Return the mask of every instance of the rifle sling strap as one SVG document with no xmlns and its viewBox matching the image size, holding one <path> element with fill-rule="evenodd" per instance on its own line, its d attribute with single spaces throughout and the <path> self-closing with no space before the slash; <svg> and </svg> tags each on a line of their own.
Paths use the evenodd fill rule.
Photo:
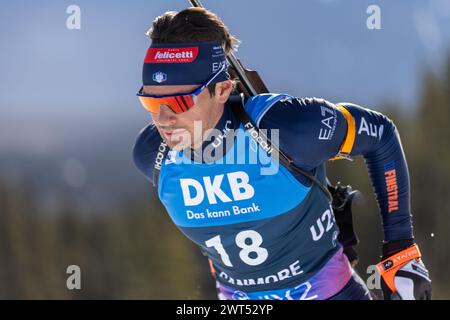
<svg viewBox="0 0 450 320">
<path fill-rule="evenodd" d="M 318 186 L 322 190 L 331 203 L 332 199 L 332 196 L 328 189 L 312 174 L 296 166 L 288 156 L 276 146 L 258 129 L 243 108 L 242 96 L 238 95 L 235 96 L 230 96 L 229 103 L 232 110 L 236 117 L 243 123 L 244 127 L 247 132 L 255 131 L 261 140 L 255 138 L 255 142 L 261 145 L 262 139 L 270 148 L 268 154 L 280 162 L 290 171 L 294 173 L 299 173 L 305 176 Z M 162 140 L 159 146 L 157 155 L 155 161 L 153 175 L 153 182 L 155 187 L 158 187 L 159 176 L 162 163 L 167 155 L 169 148 L 166 142 Z"/>
<path fill-rule="evenodd" d="M 255 131 L 260 138 L 254 141 L 260 145 L 262 144 L 261 139 L 270 146 L 270 150 L 268 153 L 286 167 L 290 171 L 294 173 L 299 173 L 305 176 L 318 186 L 324 193 L 328 198 L 331 203 L 332 199 L 332 196 L 328 189 L 313 175 L 311 173 L 296 166 L 290 158 L 281 150 L 275 145 L 273 145 L 269 138 L 266 137 L 253 122 L 245 111 L 243 105 L 242 96 L 231 96 L 229 100 L 231 108 L 236 117 L 243 123 L 244 127 L 247 132 Z"/>
</svg>

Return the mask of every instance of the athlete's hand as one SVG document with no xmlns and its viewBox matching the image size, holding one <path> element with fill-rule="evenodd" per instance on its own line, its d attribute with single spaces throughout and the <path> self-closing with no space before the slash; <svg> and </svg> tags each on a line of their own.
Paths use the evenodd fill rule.
<svg viewBox="0 0 450 320">
<path fill-rule="evenodd" d="M 414 259 L 409 262 L 397 271 L 394 278 L 394 284 L 397 291 L 393 292 L 387 285 L 383 278 L 381 280 L 381 284 L 384 297 L 385 300 L 430 300 L 432 291 L 431 286 L 431 281 L 429 277 L 428 272 L 421 259 L 418 262 Z"/>
<path fill-rule="evenodd" d="M 431 281 L 429 277 L 429 273 L 420 257 L 420 252 L 417 245 L 412 245 L 389 256 L 376 266 L 381 276 L 381 284 L 384 297 L 385 300 L 427 300 L 431 299 Z"/>
</svg>

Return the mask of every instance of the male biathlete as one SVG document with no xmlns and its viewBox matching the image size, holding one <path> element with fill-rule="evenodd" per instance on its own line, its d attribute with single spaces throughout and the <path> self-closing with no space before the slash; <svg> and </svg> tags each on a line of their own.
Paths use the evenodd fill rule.
<svg viewBox="0 0 450 320">
<path fill-rule="evenodd" d="M 382 218 L 384 235 L 381 260 L 377 267 L 382 277 L 382 287 L 385 299 L 431 299 L 431 283 L 413 236 L 408 169 L 398 132 L 393 122 L 381 113 L 350 103 L 335 104 L 319 98 L 298 98 L 285 94 L 261 94 L 247 98 L 235 94 L 234 81 L 230 79 L 226 55 L 237 47 L 238 41 L 215 14 L 202 8 L 189 8 L 179 12 L 167 12 L 156 18 L 148 34 L 152 42 L 146 54 L 143 69 L 143 85 L 137 94 L 141 103 L 151 114 L 152 122 L 139 132 L 133 151 L 134 162 L 138 168 L 157 188 L 159 198 L 176 226 L 207 255 L 220 299 L 372 299 L 365 285 L 353 270 L 338 238 L 339 231 L 329 199 L 321 184 L 326 185 L 325 162 L 330 159 L 362 155 L 365 159 Z M 279 161 L 278 150 L 286 155 L 293 166 L 303 169 L 313 177 L 294 171 Z"/>
</svg>

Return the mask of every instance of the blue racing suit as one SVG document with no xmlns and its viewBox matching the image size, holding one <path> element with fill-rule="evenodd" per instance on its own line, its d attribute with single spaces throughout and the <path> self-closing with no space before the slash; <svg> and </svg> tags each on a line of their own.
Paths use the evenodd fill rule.
<svg viewBox="0 0 450 320">
<path fill-rule="evenodd" d="M 208 161 L 184 150 L 180 151 L 171 150 L 160 166 L 158 189 L 159 197 L 176 226 L 208 256 L 217 284 L 219 299 L 368 299 L 367 290 L 353 271 L 337 238 L 339 233 L 329 201 L 320 188 L 303 175 L 292 173 L 265 152 L 253 139 L 226 104 L 222 115 L 216 126 L 221 134 L 208 137 L 200 150 L 209 155 Z M 267 129 L 267 134 L 298 167 L 308 171 L 324 184 L 326 183 L 325 162 L 337 155 L 347 134 L 348 124 L 343 112 L 334 104 L 322 99 L 312 98 L 297 98 L 284 94 L 262 94 L 249 98 L 245 103 L 245 111 L 261 130 Z M 381 213 L 385 240 L 413 239 L 412 228 L 408 170 L 398 133 L 394 123 L 381 113 L 348 103 L 341 103 L 354 119 L 356 131 L 351 156 L 362 155 L 365 159 Z M 155 160 L 161 138 L 155 126 L 150 124 L 139 133 L 133 151 L 135 165 L 152 183 Z"/>
</svg>

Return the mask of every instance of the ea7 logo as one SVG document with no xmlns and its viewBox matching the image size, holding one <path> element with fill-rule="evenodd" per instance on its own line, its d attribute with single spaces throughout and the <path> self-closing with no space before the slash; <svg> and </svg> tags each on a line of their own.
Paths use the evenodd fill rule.
<svg viewBox="0 0 450 320">
<path fill-rule="evenodd" d="M 209 204 L 217 204 L 218 200 L 222 202 L 229 202 L 249 199 L 253 197 L 255 192 L 254 188 L 249 183 L 249 177 L 247 173 L 242 171 L 234 172 L 226 174 L 227 181 L 229 188 L 231 191 L 231 195 L 224 192 L 221 187 L 225 176 L 224 174 L 214 176 L 212 180 L 210 176 L 202 177 L 201 181 L 192 178 L 180 179 L 180 183 L 182 191 L 182 194 L 185 206 L 193 206 L 201 204 L 204 201 L 205 193 Z"/>
<path fill-rule="evenodd" d="M 321 107 L 321 115 L 323 119 L 321 121 L 322 125 L 319 132 L 319 140 L 329 140 L 332 138 L 335 131 L 336 125 L 336 117 L 337 119 L 336 111 L 332 109 L 322 106 Z"/>
</svg>

